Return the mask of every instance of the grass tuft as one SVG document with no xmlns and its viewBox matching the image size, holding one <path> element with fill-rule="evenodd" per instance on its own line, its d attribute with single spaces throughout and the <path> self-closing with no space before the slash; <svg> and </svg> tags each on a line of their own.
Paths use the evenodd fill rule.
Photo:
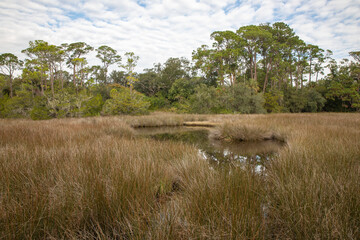
<svg viewBox="0 0 360 240">
<path fill-rule="evenodd" d="M 210 136 L 211 138 L 219 140 L 232 141 L 253 141 L 276 140 L 285 142 L 285 137 L 282 136 L 282 134 L 267 129 L 261 126 L 256 125 L 252 125 L 248 123 L 244 123 L 241 121 L 233 121 L 231 122 L 226 122 L 218 126 L 211 131 Z"/>
<path fill-rule="evenodd" d="M 158 113 L 141 117 L 100 117 L 80 119 L 58 119 L 41 121 L 21 120 L 0 120 L 0 239 L 223 239 L 357 239 L 360 234 L 360 197 L 360 114 L 283 114 L 261 115 L 183 115 Z M 213 132 L 213 137 L 230 140 L 254 141 L 268 139 L 286 140 L 286 146 L 279 151 L 276 158 L 269 163 L 265 174 L 259 175 L 248 169 L 232 166 L 216 169 L 212 169 L 193 146 L 175 142 L 161 142 L 151 139 L 138 138 L 131 127 L 173 125 L 196 120 L 205 120 L 221 124 Z"/>
</svg>

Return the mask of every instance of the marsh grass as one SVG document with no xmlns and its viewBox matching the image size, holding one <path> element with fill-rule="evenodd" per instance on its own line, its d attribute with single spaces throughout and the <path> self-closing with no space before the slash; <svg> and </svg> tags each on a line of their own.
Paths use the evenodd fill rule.
<svg viewBox="0 0 360 240">
<path fill-rule="evenodd" d="M 293 239 L 357 239 L 360 235 L 360 200 L 358 196 L 360 188 L 360 114 L 343 114 L 325 113 L 323 114 L 290 114 L 238 116 L 228 125 L 224 124 L 218 131 L 225 136 L 231 139 L 237 139 L 256 140 L 267 139 L 269 135 L 278 136 L 274 139 L 286 140 L 286 147 L 279 151 L 277 158 L 268 165 L 267 174 L 264 190 L 267 207 L 266 216 L 266 238 Z M 217 120 L 222 119 L 218 115 Z"/>
<path fill-rule="evenodd" d="M 143 127 L 150 127 L 171 126 L 180 126 L 184 125 L 184 122 L 195 121 L 202 121 L 207 120 L 207 115 L 186 114 L 164 113 L 159 112 L 161 113 L 153 113 L 149 115 L 137 116 L 123 116 L 122 119 L 132 127 L 136 128 Z"/>
<path fill-rule="evenodd" d="M 252 125 L 241 122 L 234 121 L 232 122 L 226 122 L 223 124 L 219 125 L 211 131 L 210 136 L 211 138 L 219 140 L 232 141 L 242 141 L 249 142 L 253 141 L 276 140 L 285 142 L 285 138 L 278 133 L 265 128 L 261 126 Z"/>
<path fill-rule="evenodd" d="M 209 115 L 203 116 L 155 114 L 142 117 L 104 117 L 39 121 L 21 120 L 0 120 L 0 239 L 222 239 L 355 239 L 359 238 L 360 200 L 360 114 L 291 114 L 257 115 Z M 268 165 L 265 175 L 260 177 L 249 170 L 232 166 L 213 170 L 193 146 L 175 142 L 161 142 L 150 139 L 138 138 L 131 127 L 169 125 L 191 120 L 206 120 L 219 123 L 228 121 L 223 128 L 229 137 L 240 136 L 247 130 L 252 137 L 241 137 L 242 140 L 257 140 L 275 133 L 286 141 L 286 146 L 279 151 L 276 158 Z"/>
<path fill-rule="evenodd" d="M 4 128 L 5 122 L 1 126 L 0 176 L 1 190 L 1 216 L 0 221 L 1 237 L 8 239 L 52 238 L 91 238 L 96 237 L 142 238 L 149 229 L 149 221 L 157 214 L 158 198 L 171 192 L 174 183 L 183 184 L 182 176 L 191 177 L 186 168 L 192 166 L 197 158 L 193 148 L 182 144 L 161 143 L 132 138 L 132 129 L 126 124 L 106 119 L 96 119 L 95 122 L 72 120 L 57 120 L 37 122 L 29 121 L 20 121 L 11 127 Z M 186 165 L 181 161 L 186 158 Z"/>
</svg>

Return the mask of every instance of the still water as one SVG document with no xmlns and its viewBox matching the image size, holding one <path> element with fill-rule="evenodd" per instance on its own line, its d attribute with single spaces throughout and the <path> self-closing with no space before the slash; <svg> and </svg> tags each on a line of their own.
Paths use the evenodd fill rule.
<svg viewBox="0 0 360 240">
<path fill-rule="evenodd" d="M 197 148 L 200 155 L 209 162 L 212 167 L 230 166 L 236 166 L 251 169 L 254 171 L 259 173 L 264 171 L 270 159 L 274 158 L 277 152 L 284 144 L 280 142 L 276 141 L 241 142 L 230 142 L 215 140 L 209 137 L 210 128 L 196 127 L 158 127 L 154 128 L 139 128 L 135 131 L 140 135 L 163 141 L 179 141 L 194 145 Z"/>
</svg>

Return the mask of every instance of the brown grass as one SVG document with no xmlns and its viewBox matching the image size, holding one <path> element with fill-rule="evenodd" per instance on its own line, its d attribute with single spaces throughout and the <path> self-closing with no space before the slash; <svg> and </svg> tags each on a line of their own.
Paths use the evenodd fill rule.
<svg viewBox="0 0 360 240">
<path fill-rule="evenodd" d="M 184 125 L 184 122 L 195 121 L 203 121 L 207 119 L 207 116 L 203 115 L 190 114 L 186 114 L 166 113 L 159 112 L 157 113 L 153 113 L 149 115 L 139 116 L 124 116 L 120 118 L 122 119 L 132 127 L 136 128 L 141 127 L 149 127 L 170 126 L 180 126 Z"/>
<path fill-rule="evenodd" d="M 252 124 L 245 123 L 242 121 L 234 121 L 230 122 L 226 122 L 217 126 L 216 128 L 211 130 L 210 137 L 218 140 L 235 141 L 259 141 L 272 140 L 276 140 L 284 142 L 286 141 L 285 136 L 275 131 L 270 130 L 265 127 Z"/>
<path fill-rule="evenodd" d="M 285 114 L 263 115 L 189 115 L 155 114 L 141 117 L 104 117 L 40 121 L 20 120 L 0 120 L 0 239 L 115 239 L 267 239 L 271 238 L 286 239 L 357 239 L 360 234 L 360 197 L 360 114 Z M 242 140 L 257 140 L 270 135 L 278 136 L 286 140 L 287 146 L 280 151 L 278 157 L 270 163 L 264 178 L 244 169 L 233 167 L 216 170 L 210 168 L 205 160 L 201 159 L 194 147 L 179 143 L 158 141 L 137 138 L 131 127 L 169 125 L 191 121 L 206 120 L 213 122 L 229 122 L 222 127 L 228 131 L 227 137 L 240 136 Z"/>
</svg>

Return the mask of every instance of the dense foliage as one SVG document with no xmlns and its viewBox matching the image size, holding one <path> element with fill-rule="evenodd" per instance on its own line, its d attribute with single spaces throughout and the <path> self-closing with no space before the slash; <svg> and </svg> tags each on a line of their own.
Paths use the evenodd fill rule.
<svg viewBox="0 0 360 240">
<path fill-rule="evenodd" d="M 101 65 L 89 66 L 85 56 L 95 49 L 84 42 L 78 42 L 56 46 L 41 40 L 30 41 L 28 48 L 21 51 L 29 57 L 23 61 L 13 54 L 5 53 L 0 55 L 0 117 L 29 117 L 36 119 L 122 114 L 143 114 L 151 110 L 167 110 L 180 112 L 211 113 L 252 113 L 275 112 L 360 111 L 360 51 L 349 52 L 353 61 L 345 59 L 339 63 L 332 59 L 330 50 L 325 51 L 317 46 L 304 43 L 289 26 L 281 22 L 271 24 L 252 25 L 240 27 L 237 31 L 216 31 L 210 35 L 213 42 L 211 47 L 204 45 L 193 51 L 192 62 L 183 58 L 170 58 L 164 63 L 154 64 L 153 68 L 145 69 L 142 74 L 134 71 L 139 57 L 130 51 L 124 55 L 125 63 L 115 49 L 108 46 L 101 46 L 95 50 Z M 23 71 L 17 78 L 14 74 L 19 70 Z M 109 72 L 109 68 L 120 67 Z"/>
</svg>

